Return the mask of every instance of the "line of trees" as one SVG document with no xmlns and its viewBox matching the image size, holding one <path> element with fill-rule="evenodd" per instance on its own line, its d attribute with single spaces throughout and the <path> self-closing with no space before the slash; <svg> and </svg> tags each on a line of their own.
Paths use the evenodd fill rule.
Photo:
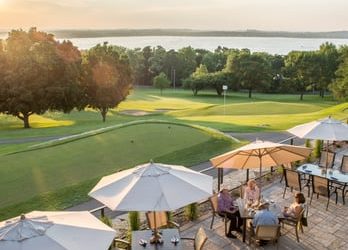
<svg viewBox="0 0 348 250">
<path fill-rule="evenodd" d="M 21 30 L 12 30 L 5 41 L 0 41 L 0 113 L 12 115 L 22 120 L 25 128 L 30 128 L 29 117 L 34 114 L 42 114 L 49 110 L 61 111 L 67 113 L 75 108 L 79 110 L 89 107 L 99 110 L 104 122 L 109 108 L 114 108 L 127 96 L 132 84 L 132 73 L 128 58 L 119 48 L 105 44 L 96 46 L 85 52 L 81 52 L 69 41 L 57 42 L 52 35 L 38 31 L 32 27 L 28 32 Z"/>
<path fill-rule="evenodd" d="M 247 90 L 251 98 L 253 90 L 268 93 L 299 93 L 301 101 L 305 92 L 318 92 L 322 98 L 327 91 L 331 90 L 337 99 L 347 99 L 347 84 L 348 46 L 342 46 L 338 48 L 330 43 L 323 43 L 317 51 L 292 51 L 285 55 L 273 55 L 263 52 L 252 52 L 247 49 L 230 49 L 223 47 L 219 47 L 213 52 L 207 50 L 188 47 L 183 48 L 177 51 L 173 50 L 165 50 L 162 46 L 152 47 L 148 46 L 142 49 L 124 49 L 130 59 L 130 63 L 135 76 L 135 83 L 139 85 L 151 85 L 155 77 L 162 73 L 170 80 L 172 85 L 181 86 L 191 90 L 195 96 L 201 90 L 207 88 L 214 88 L 218 95 L 222 95 L 222 85 L 228 85 L 230 89 L 237 91 L 241 89 Z"/>
<path fill-rule="evenodd" d="M 0 113 L 16 116 L 23 121 L 25 128 L 30 128 L 29 117 L 33 114 L 42 114 L 49 110 L 68 112 L 75 108 L 81 110 L 88 106 L 97 109 L 101 114 L 104 122 L 108 110 L 115 107 L 128 96 L 132 84 L 154 86 L 162 91 L 171 85 L 191 89 L 194 95 L 198 95 L 200 90 L 208 88 L 216 90 L 217 95 L 223 95 L 222 85 L 227 85 L 232 91 L 247 90 L 251 99 L 253 91 L 272 93 L 299 93 L 301 101 L 306 92 L 317 91 L 323 98 L 326 91 L 331 90 L 336 98 L 342 100 L 348 100 L 348 46 L 337 47 L 330 43 L 323 43 L 317 51 L 292 51 L 286 55 L 273 55 L 262 52 L 252 52 L 247 49 L 231 49 L 220 47 L 213 51 L 188 47 L 177 50 L 167 50 L 160 46 L 132 49 L 116 46 L 111 46 L 106 43 L 97 45 L 86 51 L 80 51 L 69 41 L 58 42 L 53 35 L 38 31 L 34 27 L 27 32 L 20 30 L 12 30 L 5 41 L 0 41 Z"/>
</svg>

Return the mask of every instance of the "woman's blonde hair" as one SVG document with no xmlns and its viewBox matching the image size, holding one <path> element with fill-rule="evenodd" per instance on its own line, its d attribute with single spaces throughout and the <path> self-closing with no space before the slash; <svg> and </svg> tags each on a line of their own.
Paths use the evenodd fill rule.
<svg viewBox="0 0 348 250">
<path fill-rule="evenodd" d="M 251 186 L 252 185 L 256 186 L 256 181 L 254 179 L 250 179 L 247 183 L 247 186 Z"/>
</svg>

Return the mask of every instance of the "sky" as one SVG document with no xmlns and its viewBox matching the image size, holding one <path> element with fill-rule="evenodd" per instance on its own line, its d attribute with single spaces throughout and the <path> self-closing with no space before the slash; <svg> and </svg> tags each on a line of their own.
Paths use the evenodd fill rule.
<svg viewBox="0 0 348 250">
<path fill-rule="evenodd" d="M 348 30 L 348 0 L 0 0 L 0 29 L 13 29 L 35 27 L 42 29 L 120 29 L 183 28 L 205 30 L 241 30 L 252 29 L 276 31 L 327 31 Z"/>
</svg>

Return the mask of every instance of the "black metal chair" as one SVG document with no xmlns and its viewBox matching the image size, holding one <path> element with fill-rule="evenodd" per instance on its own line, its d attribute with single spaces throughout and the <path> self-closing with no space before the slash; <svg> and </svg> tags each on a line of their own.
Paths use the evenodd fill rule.
<svg viewBox="0 0 348 250">
<path fill-rule="evenodd" d="M 331 152 L 321 151 L 321 156 L 319 161 L 319 165 L 320 167 L 329 168 L 333 168 L 336 154 L 333 152 Z"/>
<path fill-rule="evenodd" d="M 341 172 L 347 174 L 348 174 L 348 155 L 344 155 L 342 158 L 340 169 Z M 344 205 L 345 203 L 345 197 L 348 191 L 346 188 L 347 188 L 347 184 L 342 185 L 341 183 L 337 188 L 341 190 L 342 192 L 342 200 Z"/>
<path fill-rule="evenodd" d="M 281 223 L 283 228 L 284 228 L 284 225 L 288 225 L 294 227 L 295 229 L 295 231 L 297 242 L 299 242 L 299 236 L 298 231 L 300 230 L 303 234 L 303 220 L 306 220 L 307 222 L 308 212 L 308 208 L 305 204 L 304 207 L 301 212 L 297 218 L 291 218 L 291 217 L 283 219 L 279 222 Z"/>
<path fill-rule="evenodd" d="M 292 193 L 293 189 L 297 190 L 301 192 L 302 192 L 303 187 L 307 187 L 308 191 L 308 198 L 310 195 L 310 186 L 308 181 L 304 179 L 302 179 L 300 173 L 294 170 L 283 168 L 284 172 L 285 186 L 283 194 L 283 199 L 285 196 L 285 195 L 287 188 L 291 188 L 290 189 Z M 302 183 L 302 181 L 305 181 L 305 183 Z"/>
<path fill-rule="evenodd" d="M 210 204 L 211 202 L 212 214 L 212 219 L 210 227 L 211 230 L 213 228 L 213 224 L 215 219 L 215 216 L 218 216 L 222 218 L 224 222 L 225 230 L 225 234 L 227 234 L 227 225 L 228 221 L 227 214 L 223 213 L 219 213 L 218 210 L 218 193 L 215 194 L 209 198 Z"/>
<path fill-rule="evenodd" d="M 328 209 L 328 208 L 331 196 L 334 194 L 336 195 L 336 205 L 337 203 L 338 196 L 337 193 L 337 189 L 335 186 L 331 185 L 329 180 L 326 178 L 325 178 L 318 176 L 312 176 L 312 193 L 310 201 L 310 205 L 314 194 L 317 194 L 317 200 L 319 197 L 319 195 L 323 196 L 328 198 L 326 209 L 327 211 Z"/>
</svg>

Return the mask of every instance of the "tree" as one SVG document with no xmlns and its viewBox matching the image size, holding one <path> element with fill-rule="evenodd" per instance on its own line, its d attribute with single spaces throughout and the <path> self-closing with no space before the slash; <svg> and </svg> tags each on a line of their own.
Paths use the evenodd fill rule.
<svg viewBox="0 0 348 250">
<path fill-rule="evenodd" d="M 240 51 L 233 51 L 228 57 L 225 70 L 233 74 L 238 78 L 240 83 L 243 88 L 248 89 L 249 95 L 251 99 L 253 90 L 259 90 L 263 91 L 268 89 L 269 84 L 271 80 L 271 68 L 270 64 L 262 53 L 255 53 L 251 54 L 249 50 L 244 50 Z"/>
<path fill-rule="evenodd" d="M 319 71 L 316 73 L 319 75 L 318 84 L 319 93 L 321 97 L 324 97 L 325 92 L 328 88 L 329 84 L 334 81 L 335 77 L 335 72 L 337 71 L 339 63 L 339 54 L 334 44 L 326 42 L 326 43 L 322 44 L 320 47 L 319 51 L 317 52 L 320 59 L 320 60 L 315 61 L 320 63 Z"/>
<path fill-rule="evenodd" d="M 188 46 L 190 47 L 185 47 L 181 49 L 178 50 L 180 60 L 182 67 L 182 74 L 180 79 L 178 80 L 180 81 L 187 78 L 188 77 L 194 72 L 197 66 L 196 61 L 196 54 L 195 50 L 192 47 Z"/>
<path fill-rule="evenodd" d="M 155 77 L 154 76 L 153 82 L 153 86 L 156 88 L 160 89 L 160 92 L 162 96 L 162 93 L 163 89 L 168 88 L 170 86 L 170 82 L 165 74 L 166 73 L 161 72 L 160 74 Z"/>
<path fill-rule="evenodd" d="M 146 82 L 144 75 L 145 70 L 144 57 L 142 50 L 138 48 L 134 49 L 128 49 L 126 53 L 127 53 L 127 57 L 129 58 L 129 63 L 132 71 L 133 79 L 133 84 L 135 85 L 140 84 L 144 84 L 145 80 Z"/>
<path fill-rule="evenodd" d="M 20 30 L 14 30 L 10 32 L 2 52 L 2 75 L 0 79 L 0 112 L 15 116 L 22 120 L 24 124 L 24 128 L 30 128 L 29 117 L 33 114 L 42 114 L 49 110 L 57 110 L 65 112 L 71 111 L 74 107 L 79 106 L 82 94 L 79 82 L 80 75 L 81 57 L 79 50 L 73 46 L 71 42 L 59 42 L 54 39 L 53 35 L 37 31 L 36 28 L 32 28 L 27 32 Z"/>
<path fill-rule="evenodd" d="M 318 54 L 312 51 L 292 51 L 286 56 L 285 63 L 285 71 L 284 69 L 285 76 L 290 78 L 296 86 L 296 90 L 300 93 L 300 100 L 303 100 L 303 95 L 308 89 L 313 88 L 314 84 L 319 81 L 320 76 L 318 73 L 320 65 L 320 59 Z"/>
<path fill-rule="evenodd" d="M 209 83 L 209 77 L 208 71 L 205 65 L 201 65 L 195 69 L 197 70 L 191 74 L 191 76 L 185 79 L 183 84 L 184 88 L 186 88 L 191 89 L 195 97 L 198 93 L 198 91 L 204 89 Z"/>
<path fill-rule="evenodd" d="M 348 100 L 348 56 L 340 65 L 336 73 L 336 79 L 330 86 L 330 88 L 333 93 L 334 97 L 340 100 L 344 101 Z"/>
<path fill-rule="evenodd" d="M 132 77 L 131 70 L 127 56 L 121 56 L 117 51 L 114 46 L 108 46 L 106 42 L 102 45 L 99 44 L 92 48 L 86 53 L 83 64 L 84 70 L 83 82 L 86 92 L 88 106 L 100 111 L 104 123 L 106 120 L 106 115 L 110 108 L 114 108 L 127 97 L 133 80 Z"/>
<path fill-rule="evenodd" d="M 223 92 L 223 85 L 227 85 L 231 91 L 232 90 L 236 91 L 239 89 L 238 82 L 238 81 L 234 75 L 228 72 L 220 71 L 219 72 L 209 73 L 208 76 L 209 86 L 215 89 L 218 95 L 221 96 Z"/>
<path fill-rule="evenodd" d="M 217 50 L 213 53 L 214 52 L 209 52 L 204 55 L 201 63 L 205 65 L 207 68 L 209 72 L 214 72 L 221 71 L 225 66 L 227 57 L 225 53 L 223 51 Z"/>
<path fill-rule="evenodd" d="M 152 78 L 151 75 L 150 68 L 151 64 L 150 63 L 150 59 L 153 55 L 152 51 L 150 46 L 146 46 L 148 47 L 144 47 L 142 51 L 143 55 L 143 81 L 142 81 L 144 85 L 151 85 Z"/>
<path fill-rule="evenodd" d="M 166 51 L 163 47 L 159 46 L 157 46 L 157 47 L 153 49 L 152 56 L 149 60 L 150 64 L 150 69 L 149 67 L 152 76 L 156 76 L 163 72 L 164 68 L 164 62 L 166 55 Z"/>
</svg>

